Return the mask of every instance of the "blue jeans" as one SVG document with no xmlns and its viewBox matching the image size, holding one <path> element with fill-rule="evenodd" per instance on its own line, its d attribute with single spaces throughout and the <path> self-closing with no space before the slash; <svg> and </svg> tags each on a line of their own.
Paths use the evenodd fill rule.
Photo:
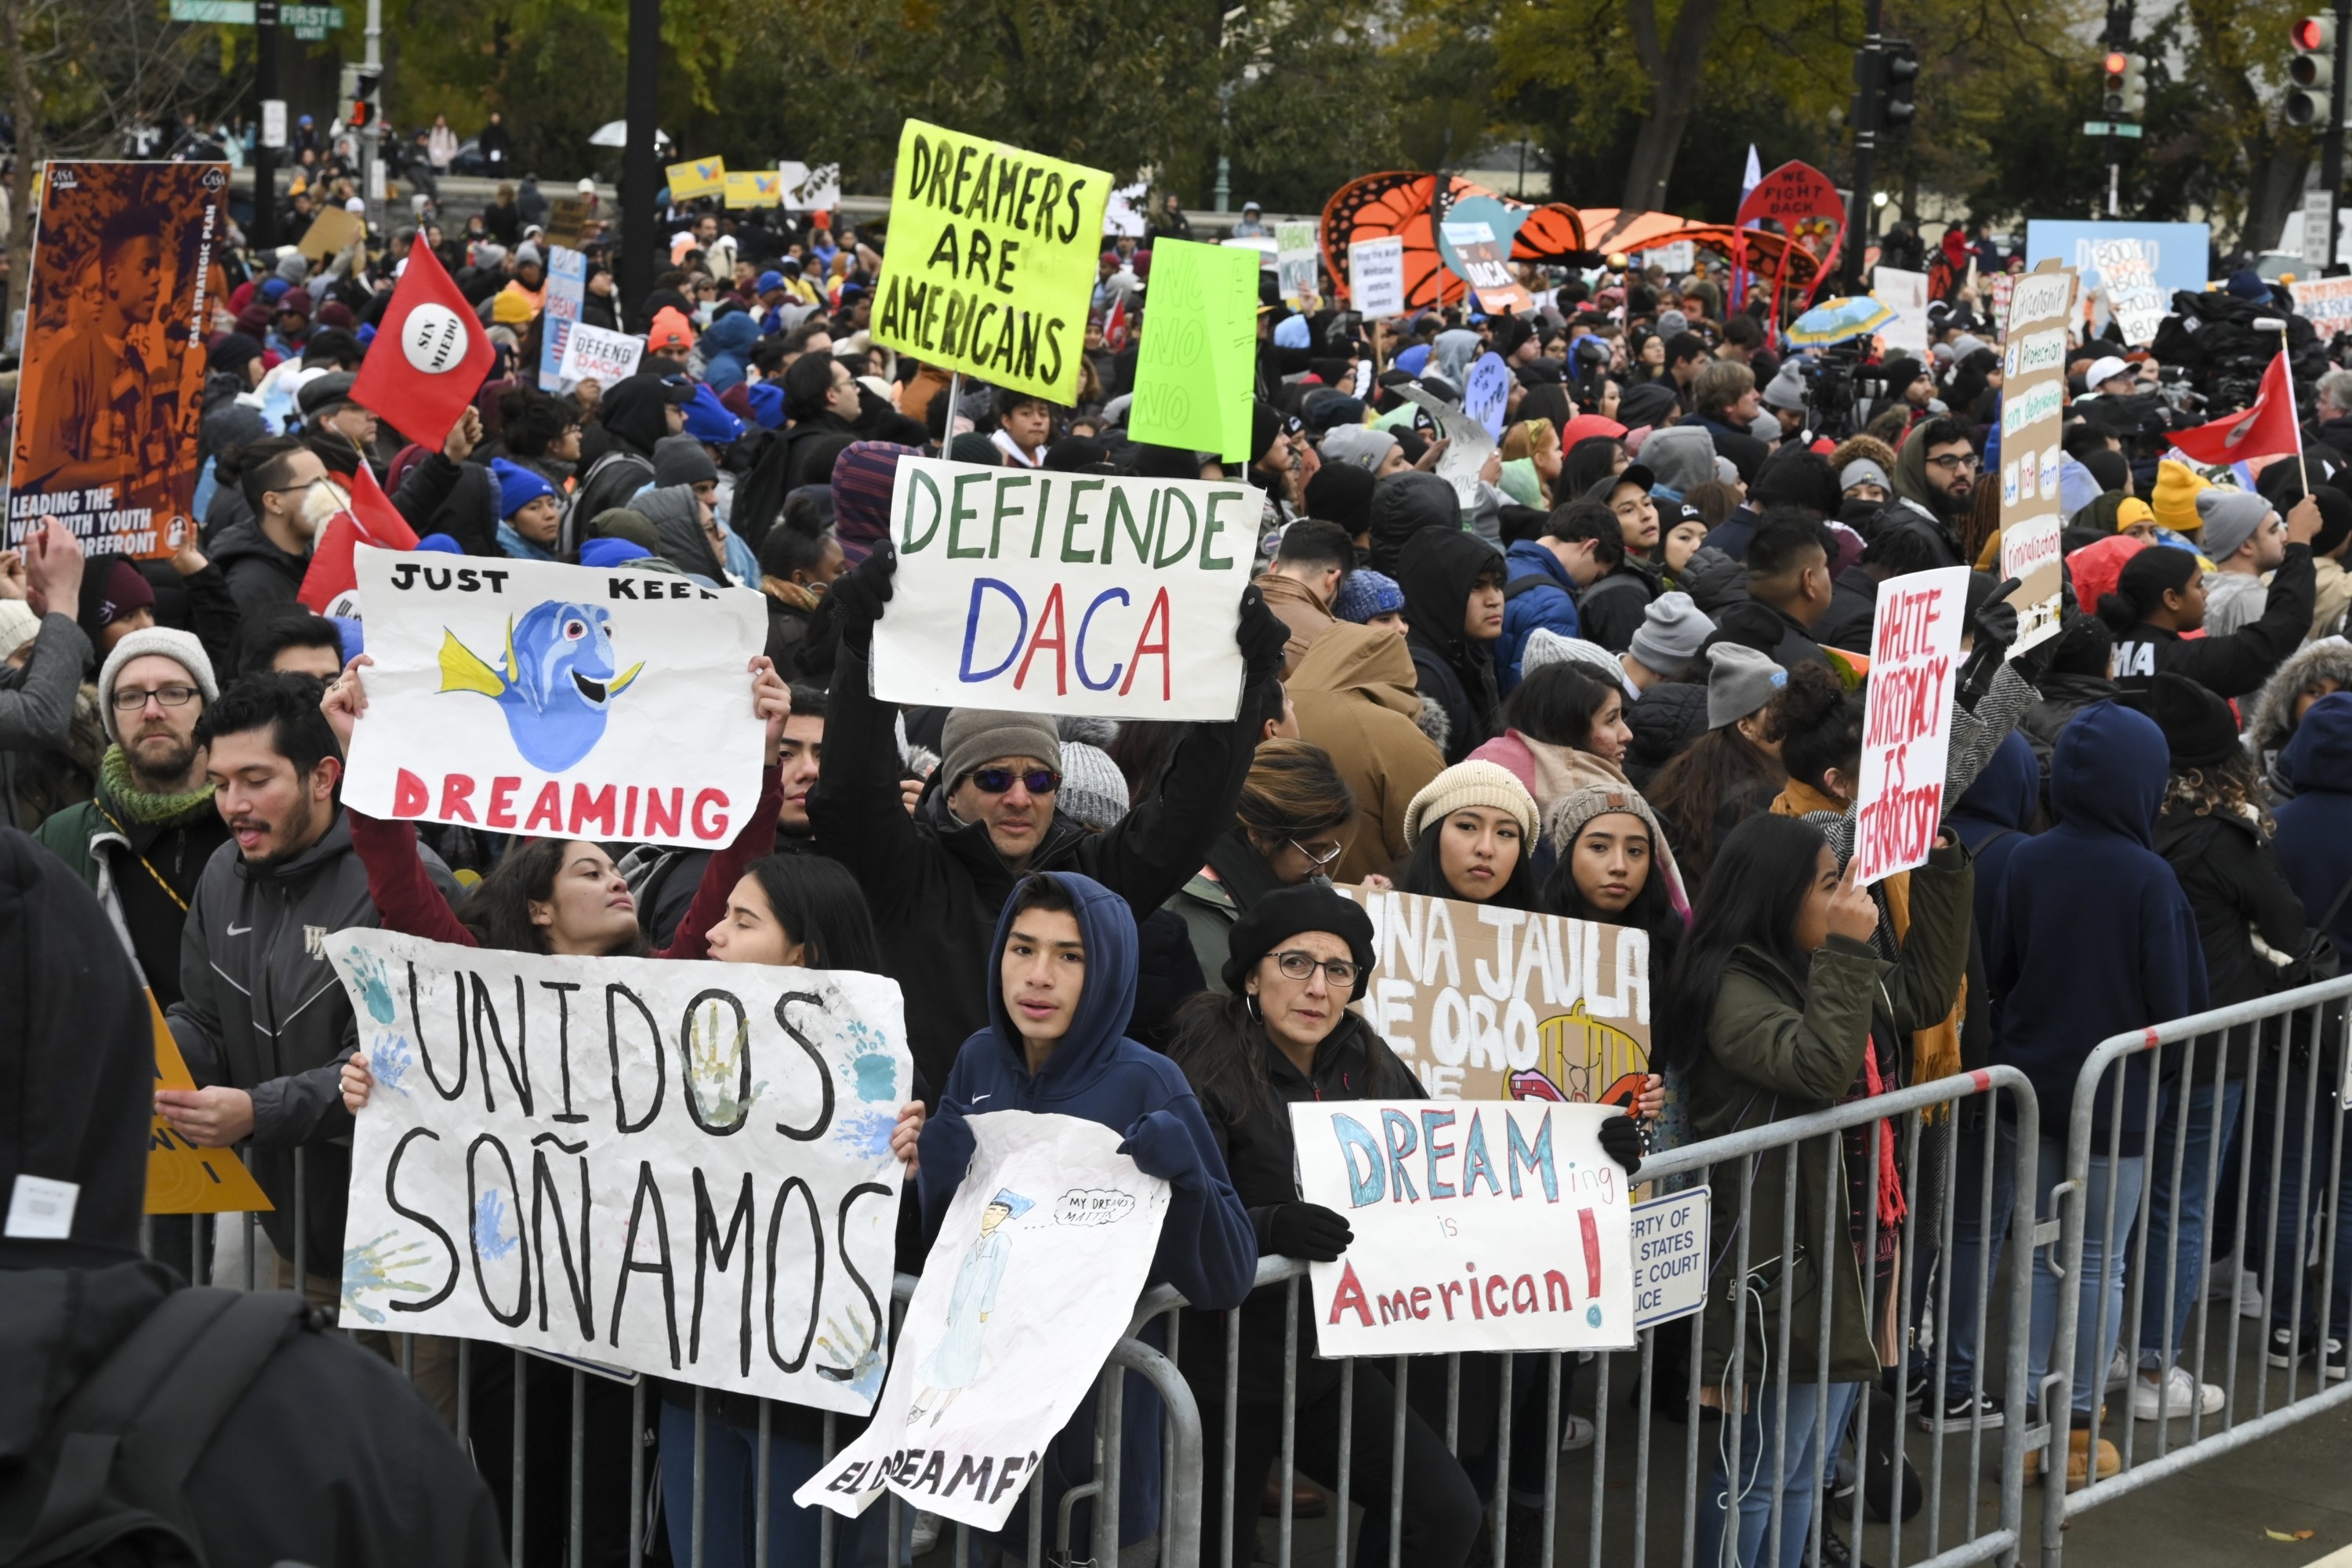
<svg viewBox="0 0 2352 1568">
<path fill-rule="evenodd" d="M 758 1433 L 710 1415 L 704 1421 L 703 1568 L 753 1568 L 757 1493 Z M 820 1445 L 771 1436 L 769 1454 L 768 1562 L 760 1568 L 806 1568 L 820 1562 L 822 1510 L 798 1507 L 792 1494 L 824 1465 Z M 696 1414 L 692 1407 L 663 1402 L 660 1408 L 659 1449 L 663 1498 L 672 1560 L 680 1568 L 691 1564 Z M 835 1516 L 836 1563 L 843 1568 L 858 1562 L 856 1547 L 865 1520 Z M 873 1517 L 887 1517 L 877 1501 Z"/>
<path fill-rule="evenodd" d="M 2313 1067 L 2307 1062 L 2293 1063 L 2284 1074 L 2271 1070 L 2262 1079 L 2255 1110 L 2246 1128 L 2257 1153 L 2249 1179 L 2254 1189 L 2249 1236 L 2272 1238 L 2267 1260 L 2249 1255 L 2249 1265 L 2261 1268 L 2273 1330 L 2294 1328 L 2298 1304 L 2302 1333 L 2318 1336 L 2318 1270 L 2305 1274 L 2305 1239 L 2323 1202 L 2342 1110 L 2336 1098 L 2341 1071 L 2330 1058 L 2319 1068 L 2315 1113 L 2311 1108 Z M 2352 1338 L 2352 1128 L 2348 1128 L 2333 1206 L 2335 1217 L 2334 1264 L 2326 1338 Z M 2261 1213 L 2268 1205 L 2272 1174 L 2262 1153 L 2274 1137 L 2281 1076 L 2286 1080 L 2284 1128 L 2277 1131 L 2278 1197 L 2276 1213 L 2265 1220 Z"/>
<path fill-rule="evenodd" d="M 2086 1425 L 2104 1394 L 2106 1370 L 2122 1328 L 2126 1284 L 2123 1265 L 2146 1172 L 2141 1156 L 2092 1154 L 2084 1202 L 2084 1247 L 2078 1276 L 2070 1284 L 2051 1268 L 2054 1246 L 2036 1252 L 2032 1286 L 2032 1314 L 2029 1351 L 2029 1386 L 2038 1400 L 2042 1379 L 2048 1373 L 2063 1291 L 2077 1291 L 2079 1313 L 2073 1376 L 2071 1412 Z M 2036 1214 L 2051 1213 L 2051 1190 L 2065 1178 L 2064 1139 L 2041 1133 L 2036 1174 Z M 2113 1190 L 2115 1214 L 2113 1237 L 2105 1233 L 2109 1190 Z M 2099 1137 L 2094 1148 L 2104 1147 L 2107 1141 Z M 2125 1137 L 2121 1142 L 2127 1148 L 2136 1141 Z"/>
<path fill-rule="evenodd" d="M 2150 1203 L 2138 1339 L 2138 1365 L 2150 1371 L 2161 1367 L 2168 1331 L 2174 1363 L 2189 1364 L 2183 1339 L 2200 1294 L 2205 1263 L 2208 1189 L 2218 1152 L 2230 1149 L 2243 1096 L 2243 1080 L 2227 1080 L 2217 1087 L 2207 1075 L 2210 1063 L 2199 1068 L 2200 1081 L 2184 1091 L 2177 1086 L 2158 1123 L 2149 1152 L 2154 1166 L 2149 1174 Z M 2185 1119 L 2187 1131 L 2177 1173 L 2174 1168 L 2174 1145 Z M 2178 1243 L 2171 1237 L 2177 1193 Z"/>
<path fill-rule="evenodd" d="M 1969 1103 L 1982 1107 L 1980 1115 L 1972 1122 L 1965 1117 L 1956 1131 L 1951 1246 L 1939 1269 L 1949 1286 L 1945 1393 L 1948 1400 L 1965 1397 L 1973 1391 L 1982 1328 L 1978 1316 L 1978 1281 L 1982 1268 L 1987 1303 L 1999 1300 L 2001 1258 L 2013 1205 L 2017 1130 L 2013 1112 L 1999 1117 L 1994 1136 L 1991 1202 L 1988 1208 L 1981 1201 L 1986 1161 L 1983 1117 L 1996 1115 L 1998 1096 L 1986 1096 Z"/>
<path fill-rule="evenodd" d="M 1864 1386 L 1860 1382 L 1829 1384 L 1826 1424 L 1817 1426 L 1817 1384 L 1808 1382 L 1789 1386 L 1786 1453 L 1778 1496 L 1781 1511 L 1780 1549 L 1776 1565 L 1763 1563 L 1775 1494 L 1771 1484 L 1775 1458 L 1769 1424 L 1778 1414 L 1779 1384 L 1768 1382 L 1749 1388 L 1749 1410 L 1739 1419 L 1739 1485 L 1732 1488 L 1727 1461 L 1729 1419 L 1717 1428 L 1719 1439 L 1711 1470 L 1698 1502 L 1695 1562 L 1703 1568 L 1728 1567 L 1725 1554 L 1726 1535 L 1736 1490 L 1738 1568 L 1801 1568 L 1806 1557 L 1811 1519 L 1818 1495 L 1815 1476 L 1815 1452 L 1825 1449 L 1820 1481 L 1826 1485 L 1837 1476 L 1837 1453 Z"/>
</svg>

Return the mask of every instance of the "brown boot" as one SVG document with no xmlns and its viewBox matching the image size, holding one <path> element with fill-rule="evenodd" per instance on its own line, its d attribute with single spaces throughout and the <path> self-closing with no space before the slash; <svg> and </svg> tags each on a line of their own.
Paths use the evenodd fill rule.
<svg viewBox="0 0 2352 1568">
<path fill-rule="evenodd" d="M 2069 1439 L 2067 1488 L 2069 1491 L 2080 1489 L 2088 1484 L 2090 1433 L 2086 1428 L 2071 1431 Z M 2119 1472 L 2121 1466 L 2119 1452 L 2111 1442 L 2102 1437 L 2098 1443 L 2097 1479 L 2105 1479 Z M 2025 1455 L 2024 1479 L 2029 1482 L 2040 1480 L 2043 1450 L 2034 1448 Z"/>
</svg>

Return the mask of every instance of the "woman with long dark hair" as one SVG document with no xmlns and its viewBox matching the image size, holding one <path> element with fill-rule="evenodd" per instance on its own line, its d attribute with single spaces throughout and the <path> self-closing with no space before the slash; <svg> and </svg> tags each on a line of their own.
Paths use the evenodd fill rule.
<svg viewBox="0 0 2352 1568">
<path fill-rule="evenodd" d="M 1762 816 L 1742 822 L 1725 840 L 1654 1016 L 1653 1065 L 1685 1077 L 1695 1132 L 1706 1138 L 1806 1115 L 1880 1092 L 1906 1037 L 1943 1017 L 1963 973 L 1973 889 L 1969 856 L 1946 833 L 1912 879 L 1912 936 L 1896 963 L 1883 962 L 1871 944 L 1879 911 L 1850 863 L 1843 873 L 1822 829 L 1801 818 Z M 1759 1160 L 1750 1179 L 1716 1184 L 1711 1234 L 1724 1260 L 1744 1215 L 1759 1216 L 1749 1237 L 1749 1279 L 1710 1279 L 1703 1339 L 1703 1401 L 1721 1406 L 1737 1384 L 1744 1392 L 1740 1456 L 1737 1479 L 1720 1456 L 1699 1496 L 1698 1561 L 1756 1568 L 1776 1505 L 1782 1541 L 1805 1540 L 1814 1502 L 1817 1453 L 1837 1440 L 1864 1385 L 1903 1353 L 1873 1328 L 1872 1303 L 1885 1303 L 1905 1209 L 1891 1125 L 1874 1121 L 1799 1145 L 1793 1163 L 1800 1229 L 1819 1247 L 1820 1215 L 1843 1212 L 1830 1257 L 1779 1258 L 1790 1161 Z M 1781 1404 L 1774 1382 L 1788 1384 L 1786 1450 L 1779 1451 L 1765 1421 Z M 1741 1371 L 1734 1380 L 1734 1303 L 1746 1298 Z M 1817 1328 L 1828 1311 L 1829 1358 L 1818 1357 Z M 1827 1384 L 1827 1420 L 1816 1424 L 1820 1385 Z M 1769 1465 L 1783 1478 L 1776 1500 Z"/>
<path fill-rule="evenodd" d="M 1332 889 L 1310 884 L 1269 893 L 1234 928 L 1221 993 L 1202 993 L 1181 1009 L 1171 1054 L 1192 1085 L 1260 1240 L 1260 1253 L 1329 1262 L 1343 1255 L 1354 1237 L 1343 1215 L 1298 1200 L 1288 1104 L 1300 1100 L 1425 1099 L 1421 1084 L 1348 1003 L 1365 994 L 1373 965 L 1372 924 L 1362 908 Z M 1435 1426 L 1409 1401 L 1403 1415 L 1404 1467 L 1391 1473 L 1397 1397 L 1381 1363 L 1361 1361 L 1354 1375 L 1349 1486 L 1371 1521 L 1386 1521 L 1392 1487 L 1402 1486 L 1402 1560 L 1421 1566 L 1460 1568 L 1479 1530 L 1478 1490 Z M 1237 1403 L 1250 1414 L 1234 1423 L 1234 1563 L 1247 1563 L 1255 1552 L 1256 1503 L 1281 1445 L 1286 1291 L 1276 1286 L 1254 1294 L 1242 1310 Z M 1300 1292 L 1296 1392 L 1296 1468 L 1328 1488 L 1338 1486 L 1341 1392 L 1338 1363 L 1316 1359 L 1308 1292 Z M 1223 1474 L 1227 1331 L 1223 1313 L 1186 1313 L 1180 1363 L 1202 1406 L 1208 1477 Z M 1639 1130 L 1629 1117 L 1604 1123 L 1603 1146 L 1631 1172 L 1638 1166 Z M 1202 1489 L 1205 1520 L 1218 1519 L 1223 1491 L 1215 1484 Z M 1475 1443 L 1483 1426 L 1465 1415 L 1463 1431 Z"/>
<path fill-rule="evenodd" d="M 1780 734 L 1771 718 L 1770 704 L 1787 683 L 1787 672 L 1763 653 L 1741 644 L 1725 642 L 1708 648 L 1707 732 L 1660 769 L 1645 792 L 1675 842 L 1683 875 L 1695 892 L 1704 882 L 1727 835 L 1749 816 L 1760 813 L 1786 780 L 1780 760 Z"/>
<path fill-rule="evenodd" d="M 1404 832 L 1410 851 L 1404 863 L 1391 873 L 1398 889 L 1412 893 L 1525 910 L 1536 908 L 1536 882 L 1529 861 L 1538 818 L 1534 802 L 1516 778 L 1496 763 L 1470 760 L 1445 770 L 1419 793 L 1408 807 Z"/>
<path fill-rule="evenodd" d="M 1506 571 L 1504 558 L 1478 538 L 1454 528 L 1432 528 L 1412 532 L 1399 552 L 1399 579 L 1405 595 L 1404 619 L 1420 693 L 1442 708 L 1447 727 L 1440 747 L 1450 762 L 1457 762 L 1491 736 L 1499 697 L 1493 651 L 1503 630 Z"/>
</svg>

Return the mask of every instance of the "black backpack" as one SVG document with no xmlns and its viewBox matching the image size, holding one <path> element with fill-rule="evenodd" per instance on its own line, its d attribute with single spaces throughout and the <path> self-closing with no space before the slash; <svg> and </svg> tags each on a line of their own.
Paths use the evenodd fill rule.
<svg viewBox="0 0 2352 1568">
<path fill-rule="evenodd" d="M 219 1289 L 187 1289 L 173 1293 L 73 1391 L 26 1464 L 0 1486 L 0 1519 L 32 1521 L 22 1535 L 0 1539 L 0 1564 L 7 1568 L 131 1568 L 135 1565 L 203 1568 L 208 1559 L 184 1498 L 184 1484 L 220 1425 L 279 1348 L 313 1321 L 309 1305 L 291 1292 L 248 1293 Z"/>
</svg>

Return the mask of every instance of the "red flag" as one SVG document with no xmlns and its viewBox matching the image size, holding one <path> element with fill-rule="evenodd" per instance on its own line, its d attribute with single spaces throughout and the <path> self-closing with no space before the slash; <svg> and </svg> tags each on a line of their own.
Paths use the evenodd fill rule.
<svg viewBox="0 0 2352 1568">
<path fill-rule="evenodd" d="M 2226 464 L 2263 457 L 2302 453 L 2301 440 L 2294 392 L 2285 354 L 2282 350 L 2263 375 L 2257 398 L 2250 409 L 2171 436 L 2172 445 L 2195 461 L 2210 464 Z"/>
<path fill-rule="evenodd" d="M 436 449 L 480 388 L 494 361 L 495 352 L 473 310 L 419 234 L 352 389 L 352 400 L 370 409 L 412 440 Z"/>
<path fill-rule="evenodd" d="M 338 596 L 356 587 L 353 548 L 361 542 L 405 552 L 416 549 L 419 538 L 377 484 L 370 468 L 362 462 L 352 480 L 349 505 L 331 519 L 313 552 L 297 598 L 313 611 L 323 615 Z"/>
<path fill-rule="evenodd" d="M 1126 293 L 1121 291 L 1117 294 L 1113 306 L 1104 321 L 1104 340 L 1106 347 L 1114 353 L 1125 351 L 1129 334 L 1129 321 Z"/>
</svg>

